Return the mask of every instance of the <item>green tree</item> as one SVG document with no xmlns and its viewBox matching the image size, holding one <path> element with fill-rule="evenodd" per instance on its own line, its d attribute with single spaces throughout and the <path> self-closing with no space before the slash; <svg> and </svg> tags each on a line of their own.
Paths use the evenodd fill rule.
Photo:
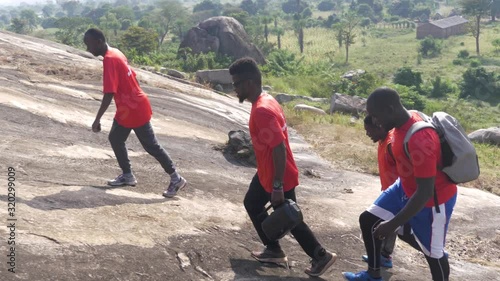
<svg viewBox="0 0 500 281">
<path fill-rule="evenodd" d="M 132 26 L 122 35 L 121 40 L 122 45 L 126 50 L 130 50 L 135 49 L 138 54 L 141 55 L 147 54 L 153 51 L 157 48 L 157 43 L 158 45 L 157 39 L 158 35 L 155 31 L 142 28 L 143 27 Z"/>
<path fill-rule="evenodd" d="M 13 32 L 20 34 L 27 34 L 29 29 L 28 27 L 29 25 L 27 21 L 27 20 L 15 17 L 11 20 L 11 24 L 8 29 Z"/>
<path fill-rule="evenodd" d="M 492 21 L 496 21 L 496 16 L 499 12 L 500 14 L 500 0 L 492 0 L 491 7 L 491 19 Z"/>
<path fill-rule="evenodd" d="M 99 21 L 100 23 L 101 28 L 105 29 L 106 30 L 112 30 L 115 37 L 116 35 L 117 37 L 117 32 L 121 27 L 122 25 L 114 13 L 108 12 L 105 16 L 101 17 Z"/>
<path fill-rule="evenodd" d="M 92 22 L 89 18 L 81 17 L 64 17 L 56 20 L 55 26 L 60 29 L 55 33 L 56 39 L 60 42 L 67 45 L 77 46 L 81 46 L 83 42 L 83 36 L 84 32 L 88 29 Z"/>
<path fill-rule="evenodd" d="M 32 32 L 38 25 L 39 19 L 35 12 L 36 11 L 34 11 L 30 9 L 25 9 L 21 11 L 20 16 L 21 19 L 26 20 L 28 27 L 29 32 Z"/>
<path fill-rule="evenodd" d="M 297 37 L 300 51 L 301 55 L 302 54 L 304 50 L 304 29 L 306 26 L 307 21 L 306 20 L 301 14 L 297 14 L 294 16 L 293 27 L 294 31 Z"/>
<path fill-rule="evenodd" d="M 156 26 L 158 34 L 158 47 L 160 48 L 164 41 L 167 35 L 172 27 L 179 18 L 185 17 L 186 11 L 182 3 L 177 0 L 162 0 L 157 3 L 158 9 L 155 10 L 154 15 L 154 22 Z"/>
<path fill-rule="evenodd" d="M 346 64 L 348 63 L 349 55 L 349 49 L 351 45 L 355 43 L 355 39 L 357 35 L 356 32 L 357 28 L 360 23 L 362 19 L 352 12 L 350 12 L 344 16 L 340 23 L 336 24 L 337 31 L 338 37 L 337 39 L 340 46 L 341 44 L 345 47 L 346 55 Z"/>
<path fill-rule="evenodd" d="M 46 18 L 52 17 L 53 13 L 54 15 L 55 8 L 56 8 L 54 4 L 46 4 L 42 9 L 43 16 Z"/>
<path fill-rule="evenodd" d="M 335 3 L 331 0 L 323 0 L 323 1 L 319 3 L 317 7 L 319 11 L 332 11 L 335 7 Z"/>
<path fill-rule="evenodd" d="M 115 14 L 117 19 L 121 22 L 126 19 L 128 19 L 132 21 L 136 19 L 135 18 L 134 12 L 132 8 L 128 6 L 119 6 L 112 9 L 111 8 L 111 12 Z"/>
<path fill-rule="evenodd" d="M 491 11 L 491 0 L 461 0 L 460 4 L 463 10 L 463 13 L 470 16 L 475 19 L 469 22 L 468 28 L 472 35 L 476 40 L 476 52 L 479 57 L 480 53 L 480 46 L 479 41 L 481 30 L 481 26 L 480 22 L 482 17 L 488 15 Z"/>
<path fill-rule="evenodd" d="M 264 25 L 264 34 L 265 42 L 268 42 L 269 30 L 269 23 L 270 25 L 273 21 L 273 18 L 269 16 L 265 15 L 263 16 L 262 17 L 262 22 Z"/>
<path fill-rule="evenodd" d="M 80 6 L 80 2 L 77 0 L 68 0 L 70 1 L 63 2 L 61 5 L 62 9 L 67 12 L 68 17 L 74 17 L 76 14 Z"/>
<path fill-rule="evenodd" d="M 258 9 L 257 5 L 254 1 L 250 0 L 243 0 L 240 5 L 240 8 L 247 12 L 247 13 L 251 15 L 255 15 L 257 13 Z"/>
<path fill-rule="evenodd" d="M 285 29 L 281 27 L 277 27 L 273 29 L 273 33 L 277 36 L 277 39 L 278 49 L 281 49 L 282 45 L 281 43 L 281 39 L 285 32 Z"/>
</svg>

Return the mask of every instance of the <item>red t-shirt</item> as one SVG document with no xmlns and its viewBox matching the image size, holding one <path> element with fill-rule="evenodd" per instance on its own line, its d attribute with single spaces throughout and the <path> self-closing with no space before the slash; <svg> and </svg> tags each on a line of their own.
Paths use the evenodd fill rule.
<svg viewBox="0 0 500 281">
<path fill-rule="evenodd" d="M 298 172 L 289 143 L 286 122 L 283 111 L 280 105 L 272 96 L 266 93 L 262 93 L 257 100 L 252 106 L 249 123 L 249 129 L 257 162 L 257 173 L 261 184 L 268 193 L 272 192 L 275 172 L 272 151 L 275 147 L 284 141 L 286 149 L 286 164 L 283 187 L 284 191 L 289 191 L 298 185 Z"/>
<path fill-rule="evenodd" d="M 385 139 L 379 141 L 378 150 L 378 163 L 381 185 L 381 189 L 384 190 L 386 189 L 394 183 L 398 177 L 396 163 L 394 159 L 390 154 L 388 150 L 388 146 L 392 143 L 393 134 L 393 130 L 390 130 Z"/>
<path fill-rule="evenodd" d="M 122 52 L 115 48 L 109 47 L 104 57 L 103 64 L 103 92 L 106 94 L 113 93 L 117 110 L 114 119 L 122 126 L 128 128 L 138 128 L 150 121 L 152 114 L 151 106 L 147 96 L 139 86 L 136 78 L 136 74 L 128 64 L 127 59 Z"/>
<path fill-rule="evenodd" d="M 440 139 L 434 129 L 430 128 L 423 129 L 415 133 L 410 139 L 408 144 L 408 148 L 411 158 L 411 162 L 404 150 L 404 138 L 411 125 L 418 121 L 422 121 L 421 117 L 416 112 L 412 112 L 412 117 L 402 126 L 394 129 L 394 135 L 392 148 L 397 164 L 397 170 L 400 177 L 402 186 L 405 193 L 409 198 L 416 192 L 417 186 L 415 178 L 424 178 L 435 177 L 435 187 L 437 194 L 439 204 L 445 203 L 457 193 L 457 186 L 452 182 L 448 178 L 445 174 L 438 169 L 442 162 L 441 155 Z M 434 206 L 434 201 L 432 197 L 426 204 L 426 208 Z"/>
</svg>

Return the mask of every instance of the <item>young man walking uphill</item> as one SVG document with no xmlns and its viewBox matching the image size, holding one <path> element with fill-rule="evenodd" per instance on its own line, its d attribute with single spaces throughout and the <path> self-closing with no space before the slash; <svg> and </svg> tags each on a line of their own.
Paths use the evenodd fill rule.
<svg viewBox="0 0 500 281">
<path fill-rule="evenodd" d="M 252 103 L 249 124 L 249 129 L 257 161 L 257 172 L 253 178 L 244 199 L 244 205 L 261 240 L 266 247 L 262 252 L 252 252 L 252 257 L 261 262 L 283 263 L 287 261 L 286 255 L 282 250 L 278 241 L 270 241 L 263 231 L 261 224 L 268 217 L 264 207 L 269 201 L 274 207 L 282 204 L 286 198 L 296 201 L 295 188 L 298 184 L 298 172 L 289 143 L 286 122 L 282 109 L 276 100 L 266 93 L 262 93 L 261 73 L 255 61 L 250 58 L 243 58 L 236 61 L 230 66 L 229 71 L 232 77 L 234 87 L 240 102 L 247 100 Z M 307 225 L 303 222 L 290 231 L 302 248 L 312 259 L 310 267 L 306 269 L 305 273 L 311 276 L 320 276 L 335 262 L 336 256 L 323 248 Z"/>
<path fill-rule="evenodd" d="M 377 157 L 378 161 L 379 174 L 381 185 L 381 191 L 385 190 L 393 184 L 398 179 L 396 164 L 392 150 L 393 129 L 389 131 L 381 127 L 374 124 L 371 116 L 368 115 L 364 120 L 364 126 L 367 136 L 374 142 L 378 143 Z M 397 234 L 393 233 L 387 237 L 382 241 L 380 261 L 382 267 L 391 268 L 393 267 L 392 257 L 391 256 L 394 250 Z M 366 262 L 368 262 L 368 256 L 363 254 L 362 259 Z"/>
<path fill-rule="evenodd" d="M 91 28 L 84 34 L 84 42 L 89 52 L 96 56 L 103 56 L 103 98 L 95 120 L 91 127 L 93 131 L 98 133 L 101 129 L 100 120 L 114 98 L 117 109 L 109 136 L 109 140 L 119 165 L 122 170 L 122 174 L 107 183 L 112 186 L 136 185 L 137 181 L 132 171 L 125 143 L 132 129 L 144 148 L 149 154 L 156 158 L 163 168 L 170 176 L 171 180 L 169 185 L 163 193 L 164 197 L 172 197 L 176 195 L 177 191 L 187 184 L 186 180 L 177 173 L 170 157 L 157 140 L 150 122 L 152 111 L 148 97 L 141 89 L 136 78 L 136 74 L 128 64 L 126 57 L 118 49 L 108 46 L 104 35 L 99 29 Z"/>
<path fill-rule="evenodd" d="M 404 235 L 399 235 L 400 239 L 408 243 L 416 249 L 423 252 L 431 271 L 433 281 L 448 281 L 450 269 L 448 262 L 448 256 L 444 250 L 446 234 L 457 196 L 457 187 L 438 167 L 442 166 L 441 146 L 439 137 L 434 129 L 428 128 L 420 130 L 413 134 L 407 145 L 409 156 L 405 153 L 404 140 L 407 132 L 414 123 L 422 120 L 418 113 L 409 112 L 402 105 L 398 94 L 395 90 L 387 88 L 379 88 L 370 95 L 367 101 L 367 112 L 372 117 L 375 124 L 387 130 L 395 129 L 392 145 L 392 151 L 396 162 L 399 179 L 379 196 L 377 200 L 364 212 L 360 215 L 359 220 L 363 238 L 368 258 L 368 270 L 355 273 L 347 272 L 343 273 L 346 280 L 357 281 L 382 280 L 380 269 L 380 251 L 382 240 L 388 237 L 406 223 L 410 225 L 412 231 L 404 231 Z"/>
</svg>

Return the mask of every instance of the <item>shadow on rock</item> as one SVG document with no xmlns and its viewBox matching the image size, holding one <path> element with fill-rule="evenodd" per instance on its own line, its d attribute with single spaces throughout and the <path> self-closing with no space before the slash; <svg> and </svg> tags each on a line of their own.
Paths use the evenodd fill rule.
<svg viewBox="0 0 500 281">
<path fill-rule="evenodd" d="M 259 280 L 274 281 L 282 280 L 297 281 L 314 280 L 323 281 L 327 280 L 320 277 L 306 277 L 302 278 L 296 277 L 273 275 L 262 274 L 266 268 L 281 268 L 285 274 L 288 270 L 282 266 L 276 264 L 268 263 L 261 263 L 255 260 L 235 258 L 230 258 L 231 267 L 235 275 L 234 281 L 255 281 Z"/>
<path fill-rule="evenodd" d="M 55 194 L 44 196 L 37 196 L 30 200 L 24 200 L 20 198 L 17 198 L 16 202 L 23 203 L 33 208 L 44 210 L 53 210 L 76 209 L 93 208 L 105 206 L 114 206 L 124 204 L 152 204 L 166 202 L 166 198 L 140 198 L 141 194 L 137 193 L 138 197 L 134 197 L 125 195 L 119 195 L 107 193 L 105 189 L 87 186 L 75 191 L 61 191 Z M 0 199 L 2 201 L 7 201 L 7 197 L 3 195 Z M 177 198 L 171 198 L 175 200 Z"/>
</svg>

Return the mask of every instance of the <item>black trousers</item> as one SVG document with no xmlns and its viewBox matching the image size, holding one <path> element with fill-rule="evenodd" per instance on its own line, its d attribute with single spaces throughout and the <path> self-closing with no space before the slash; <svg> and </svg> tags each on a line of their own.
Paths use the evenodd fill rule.
<svg viewBox="0 0 500 281">
<path fill-rule="evenodd" d="M 251 220 L 260 238 L 265 246 L 271 249 L 276 249 L 280 248 L 279 241 L 270 241 L 263 231 L 261 225 L 268 215 L 265 211 L 265 207 L 268 202 L 270 202 L 271 194 L 265 191 L 259 180 L 257 173 L 253 178 L 244 199 L 244 205 Z M 307 255 L 314 259 L 319 259 L 319 253 L 322 252 L 323 248 L 317 240 L 315 236 L 307 225 L 303 222 L 290 231 Z M 285 199 L 290 199 L 296 202 L 295 190 L 293 189 L 284 193 Z"/>
<path fill-rule="evenodd" d="M 377 225 L 384 220 L 366 211 L 360 215 L 359 220 L 363 238 L 368 258 L 368 265 L 370 269 L 376 270 L 380 270 L 380 258 L 382 241 L 373 236 L 373 232 Z M 429 257 L 425 255 L 428 264 L 430 269 L 433 281 L 448 281 L 450 272 L 448 260 L 448 256 L 446 254 L 439 259 Z M 418 251 L 422 252 L 421 248 L 413 234 L 412 235 L 408 223 L 404 227 L 404 235 L 397 235 L 401 240 L 407 243 Z"/>
<path fill-rule="evenodd" d="M 169 175 L 175 172 L 175 167 L 171 159 L 168 154 L 158 142 L 157 140 L 150 122 L 149 122 L 142 126 L 133 129 L 144 149 L 151 155 L 156 158 L 163 168 Z M 132 129 L 133 128 L 126 128 L 118 124 L 115 119 L 109 134 L 109 140 L 120 167 L 124 173 L 131 173 L 131 166 L 126 147 L 125 142 L 130 134 Z"/>
</svg>

